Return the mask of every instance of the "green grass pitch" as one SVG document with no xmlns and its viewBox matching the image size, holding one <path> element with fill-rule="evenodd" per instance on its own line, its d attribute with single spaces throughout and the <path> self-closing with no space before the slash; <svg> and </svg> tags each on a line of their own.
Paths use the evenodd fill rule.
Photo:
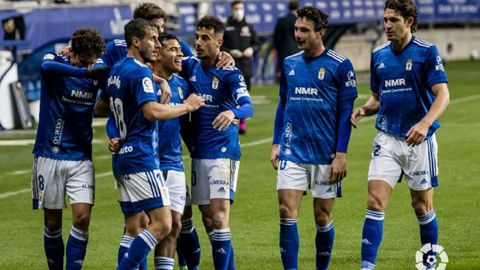
<svg viewBox="0 0 480 270">
<path fill-rule="evenodd" d="M 480 62 L 453 62 L 446 65 L 452 102 L 441 120 L 441 127 L 437 133 L 439 148 L 439 188 L 435 191 L 434 202 L 440 228 L 439 245 L 443 246 L 449 257 L 448 269 L 480 269 L 480 216 L 479 212 L 480 172 L 480 123 L 478 116 Z M 255 106 L 255 117 L 248 122 L 248 133 L 240 138 L 243 145 L 238 189 L 231 213 L 231 228 L 238 270 L 267 269 L 281 269 L 278 244 L 279 232 L 276 189 L 276 174 L 269 164 L 274 115 L 278 98 L 278 88 L 274 86 L 256 86 L 252 93 Z M 43 248 L 43 216 L 41 211 L 33 211 L 31 207 L 30 180 L 32 159 L 31 150 L 33 145 L 19 146 L 0 146 L 0 269 L 47 269 Z M 353 130 L 348 155 L 348 176 L 343 182 L 343 198 L 337 199 L 334 211 L 336 237 L 330 269 L 359 269 L 361 234 L 366 203 L 367 172 L 372 142 L 375 132 L 373 119 L 363 119 L 358 129 Z M 94 161 L 96 168 L 96 199 L 90 229 L 90 237 L 84 269 L 115 269 L 117 249 L 123 230 L 123 222 L 111 173 L 110 160 L 106 145 L 100 141 L 106 141 L 104 128 L 95 127 L 95 139 L 101 142 L 94 145 Z M 410 204 L 408 188 L 404 182 L 396 187 L 386 214 L 384 235 L 377 262 L 377 269 L 415 269 L 415 253 L 419 246 L 418 224 Z M 300 248 L 299 269 L 314 269 L 314 246 L 315 228 L 313 216 L 311 194 L 304 197 L 299 217 Z M 194 214 L 197 229 L 201 238 L 202 254 L 201 269 L 213 269 L 210 246 L 196 208 Z M 69 207 L 64 213 L 63 235 L 65 242 L 70 229 L 71 211 Z M 358 104 L 363 104 L 369 93 L 367 84 L 360 84 Z M 1 139 L 33 139 L 32 134 Z M 149 258 L 149 267 L 153 270 L 153 259 Z M 185 162 L 188 173 L 189 165 L 188 157 Z"/>
</svg>

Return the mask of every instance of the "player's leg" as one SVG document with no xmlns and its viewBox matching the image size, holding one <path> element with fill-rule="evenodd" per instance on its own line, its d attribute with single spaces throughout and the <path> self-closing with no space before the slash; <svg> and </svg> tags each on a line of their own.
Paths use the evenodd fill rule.
<svg viewBox="0 0 480 270">
<path fill-rule="evenodd" d="M 313 203 L 314 214 L 317 231 L 315 240 L 316 250 L 316 269 L 319 270 L 328 269 L 333 248 L 335 234 L 332 216 L 335 196 L 337 198 L 338 184 L 330 184 L 330 178 L 331 165 L 309 165 L 310 184 L 312 192 L 314 198 Z"/>
<path fill-rule="evenodd" d="M 399 152 L 402 152 L 403 146 L 397 139 L 379 131 L 375 139 L 368 174 L 368 194 L 366 215 L 362 233 L 361 256 L 361 269 L 373 269 L 375 264 L 379 248 L 383 235 L 383 229 L 385 213 L 386 209 L 395 185 L 402 175 L 401 167 L 398 161 Z"/>
<path fill-rule="evenodd" d="M 411 203 L 418 220 L 420 229 L 420 237 L 422 246 L 426 244 L 438 244 L 438 225 L 433 205 L 433 187 L 437 186 L 437 174 L 438 170 L 437 163 L 437 145 L 434 135 L 419 145 L 413 148 L 411 156 L 404 170 L 408 172 L 406 176 L 408 184 L 410 188 L 411 198 Z M 435 262 L 426 260 L 429 255 L 437 255 L 433 252 L 424 256 L 424 265 L 429 269 L 435 269 Z"/>
<path fill-rule="evenodd" d="M 170 232 L 155 248 L 155 254 L 154 259 L 155 269 L 170 270 L 174 268 L 174 258 L 177 240 L 181 227 L 181 220 L 186 201 L 186 191 L 185 176 L 184 172 L 180 172 L 171 170 L 162 172 L 166 180 L 166 184 L 169 190 L 170 201 L 171 203 L 172 227 Z"/>
<path fill-rule="evenodd" d="M 297 221 L 298 211 L 304 191 L 306 191 L 308 182 L 307 179 L 307 171 L 303 166 L 287 161 L 283 160 L 279 162 L 279 166 L 277 180 L 277 186 L 279 206 L 280 226 L 280 242 L 279 242 L 281 257 L 284 269 L 298 269 L 299 234 L 298 236 Z"/>
<path fill-rule="evenodd" d="M 177 242 L 177 249 L 179 264 L 189 266 L 188 267 L 189 270 L 198 270 L 200 262 L 200 254 L 201 256 L 199 238 L 193 221 L 191 201 L 187 192 L 187 205 L 185 206 L 184 213 L 182 217 L 182 224 L 180 233 Z M 183 257 L 184 263 L 182 264 L 181 261 Z"/>
<path fill-rule="evenodd" d="M 126 227 L 127 231 L 135 227 L 130 225 L 130 221 L 136 220 L 134 216 L 143 211 L 147 212 L 150 222 L 146 229 L 140 232 L 132 241 L 125 255 L 119 264 L 117 269 L 136 269 L 145 260 L 148 254 L 171 230 L 171 215 L 169 206 L 170 202 L 168 194 L 168 190 L 162 178 L 159 170 L 145 172 L 122 176 L 117 178 L 120 196 L 120 202 L 122 211 L 126 217 Z M 133 232 L 126 232 L 128 234 Z"/>
<path fill-rule="evenodd" d="M 94 189 L 95 183 L 93 163 L 87 159 L 86 161 L 62 161 L 66 173 L 68 173 L 68 179 L 66 183 L 66 194 L 68 195 L 72 209 L 72 225 L 66 248 L 66 269 L 68 270 L 81 269 L 85 258 L 88 239 L 88 231 L 90 220 L 92 206 L 94 202 Z"/>
<path fill-rule="evenodd" d="M 43 209 L 44 215 L 44 249 L 49 269 L 54 270 L 63 269 L 64 245 L 62 234 L 62 209 L 65 208 L 65 189 L 63 188 L 64 182 L 57 170 L 58 164 L 58 160 L 35 156 L 33 165 L 32 184 L 33 209 Z"/>
</svg>

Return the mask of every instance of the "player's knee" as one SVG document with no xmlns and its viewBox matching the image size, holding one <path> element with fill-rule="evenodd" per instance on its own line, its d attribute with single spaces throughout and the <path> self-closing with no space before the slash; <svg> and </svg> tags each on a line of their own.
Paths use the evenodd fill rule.
<svg viewBox="0 0 480 270">
<path fill-rule="evenodd" d="M 76 213 L 74 214 L 72 222 L 74 227 L 87 231 L 89 226 L 90 218 L 90 213 L 80 212 L 81 213 Z"/>
<path fill-rule="evenodd" d="M 423 198 L 412 198 L 412 200 L 411 204 L 417 216 L 420 216 L 425 214 L 429 212 L 433 207 L 432 203 L 428 200 Z"/>
<path fill-rule="evenodd" d="M 59 230 L 62 226 L 62 222 L 56 219 L 47 219 L 46 221 L 45 219 L 45 224 L 44 224 L 46 228 L 50 231 L 55 231 Z"/>
<path fill-rule="evenodd" d="M 380 197 L 375 195 L 376 194 L 369 194 L 367 202 L 367 208 L 370 210 L 378 211 L 380 212 L 384 212 L 386 208 L 386 204 Z"/>
<path fill-rule="evenodd" d="M 171 228 L 170 236 L 171 234 L 175 239 L 178 236 L 181 230 L 182 226 L 181 221 L 173 220 Z"/>
<path fill-rule="evenodd" d="M 332 218 L 331 216 L 331 212 L 324 208 L 320 209 L 317 209 L 315 217 L 316 224 L 321 226 L 325 226 L 330 222 Z"/>
<path fill-rule="evenodd" d="M 212 217 L 212 225 L 214 229 L 220 229 L 228 227 L 228 221 L 226 215 L 226 213 L 222 211 L 217 211 L 219 212 L 214 213 Z"/>
<path fill-rule="evenodd" d="M 172 228 L 172 226 L 171 222 L 167 222 L 162 220 L 163 221 L 160 221 L 152 222 L 149 228 L 149 230 L 156 238 L 160 240 L 167 236 L 171 232 Z"/>
<path fill-rule="evenodd" d="M 297 214 L 297 211 L 288 207 L 287 206 L 282 204 L 282 205 L 279 206 L 279 212 L 280 218 L 296 218 Z"/>
</svg>

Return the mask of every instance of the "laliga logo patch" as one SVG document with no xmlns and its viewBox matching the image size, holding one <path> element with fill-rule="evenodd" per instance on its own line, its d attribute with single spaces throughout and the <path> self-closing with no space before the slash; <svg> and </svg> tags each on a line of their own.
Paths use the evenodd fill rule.
<svg viewBox="0 0 480 270">
<path fill-rule="evenodd" d="M 182 101 L 184 98 L 183 91 L 181 87 L 179 85 L 177 89 L 180 99 L 181 97 Z"/>
<path fill-rule="evenodd" d="M 323 80 L 324 78 L 325 72 L 325 68 L 321 67 L 323 68 L 320 68 L 318 74 L 318 78 L 319 80 Z"/>
<path fill-rule="evenodd" d="M 406 65 L 406 70 L 411 70 L 412 68 L 412 59 L 408 59 Z"/>
<path fill-rule="evenodd" d="M 416 256 L 415 254 L 416 262 L 416 268 L 420 270 L 432 269 L 441 270 L 446 269 L 446 264 L 449 262 L 448 257 L 443 247 L 435 244 L 426 243 L 428 244 L 423 245 L 421 249 L 416 251 Z M 438 256 L 440 260 L 436 269 L 437 262 L 436 257 Z"/>
<path fill-rule="evenodd" d="M 212 89 L 218 89 L 219 84 L 219 80 L 215 75 L 212 82 Z"/>
<path fill-rule="evenodd" d="M 356 87 L 356 85 L 355 74 L 353 70 L 350 70 L 347 74 L 347 82 L 345 82 L 346 87 Z"/>
<path fill-rule="evenodd" d="M 154 89 L 153 84 L 150 78 L 146 77 L 142 80 L 142 83 L 144 92 L 149 93 L 154 93 Z"/>
<path fill-rule="evenodd" d="M 435 70 L 438 71 L 444 71 L 444 66 L 443 68 L 442 60 L 440 56 L 437 56 L 436 59 L 437 65 L 435 66 Z"/>
</svg>

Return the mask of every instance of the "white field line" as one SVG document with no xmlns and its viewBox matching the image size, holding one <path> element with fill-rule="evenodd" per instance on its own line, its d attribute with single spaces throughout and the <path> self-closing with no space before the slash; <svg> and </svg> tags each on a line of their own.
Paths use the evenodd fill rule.
<svg viewBox="0 0 480 270">
<path fill-rule="evenodd" d="M 34 139 L 22 139 L 20 140 L 0 140 L 0 146 L 23 146 L 34 145 L 35 141 Z M 107 144 L 107 140 L 105 140 L 93 139 L 92 142 L 94 144 Z"/>
<path fill-rule="evenodd" d="M 480 95 L 470 96 L 451 100 L 450 105 L 458 104 L 473 101 L 480 99 Z M 270 136 L 270 138 L 266 138 L 259 140 L 247 143 L 241 144 L 241 148 L 246 148 L 255 146 L 267 143 L 271 143 L 272 139 Z M 29 187 L 28 189 L 23 189 L 11 192 L 0 193 L 0 199 L 2 199 L 21 194 L 31 191 Z M 112 175 L 112 172 L 105 172 L 96 175 L 96 178 L 106 177 Z M 21 171 L 17 171 L 6 173 L 10 175 L 22 174 L 26 173 L 26 169 Z M 369 117 L 371 118 L 364 119 L 363 122 L 369 121 L 373 121 L 376 117 Z M 188 154 L 182 157 L 183 159 L 188 158 Z"/>
</svg>

